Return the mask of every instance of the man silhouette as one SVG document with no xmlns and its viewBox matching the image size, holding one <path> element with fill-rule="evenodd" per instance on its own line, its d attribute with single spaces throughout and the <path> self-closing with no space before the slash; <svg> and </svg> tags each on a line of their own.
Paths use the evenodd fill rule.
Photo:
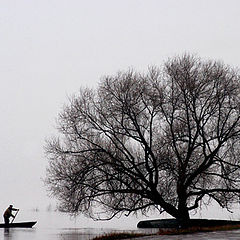
<svg viewBox="0 0 240 240">
<path fill-rule="evenodd" d="M 5 224 L 8 225 L 9 225 L 9 218 L 12 217 L 14 218 L 15 217 L 12 213 L 12 211 L 16 211 L 20 210 L 18 209 L 13 208 L 13 205 L 10 205 L 5 211 L 3 215 Z"/>
</svg>

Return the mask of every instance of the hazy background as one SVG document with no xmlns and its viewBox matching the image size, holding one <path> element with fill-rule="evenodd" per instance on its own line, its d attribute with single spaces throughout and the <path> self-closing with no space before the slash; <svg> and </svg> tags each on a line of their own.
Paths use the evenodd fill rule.
<svg viewBox="0 0 240 240">
<path fill-rule="evenodd" d="M 239 29 L 240 19 L 240 0 L 103 0 L 0 0 L 0 133 L 0 217 L 5 208 L 11 203 L 23 210 L 37 208 L 45 210 L 50 203 L 54 204 L 54 200 L 48 198 L 41 178 L 44 178 L 47 161 L 44 155 L 43 145 L 45 139 L 56 133 L 55 127 L 55 120 L 68 96 L 78 91 L 81 86 L 91 86 L 96 87 L 102 75 L 114 74 L 120 70 L 126 70 L 131 67 L 144 72 L 149 65 L 161 65 L 167 58 L 186 52 L 195 53 L 204 58 L 217 59 L 234 66 L 239 66 L 240 60 L 240 33 Z"/>
</svg>

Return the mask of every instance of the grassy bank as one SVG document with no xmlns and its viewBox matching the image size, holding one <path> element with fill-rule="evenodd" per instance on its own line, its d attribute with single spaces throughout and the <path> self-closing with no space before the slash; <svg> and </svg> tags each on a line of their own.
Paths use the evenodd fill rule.
<svg viewBox="0 0 240 240">
<path fill-rule="evenodd" d="M 91 240 L 116 240 L 125 239 L 136 238 L 146 236 L 166 235 L 174 235 L 187 234 L 191 234 L 201 232 L 223 231 L 227 231 L 231 230 L 240 229 L 240 224 L 238 225 L 225 225 L 219 226 L 203 227 L 199 227 L 199 226 L 181 229 L 160 229 L 157 233 L 153 234 L 133 233 L 113 233 L 107 234 L 97 237 L 96 237 Z"/>
<path fill-rule="evenodd" d="M 133 233 L 108 233 L 110 234 L 106 234 L 98 237 L 93 238 L 92 240 L 116 240 L 123 239 L 136 238 L 145 236 L 149 236 L 149 234 Z"/>
</svg>

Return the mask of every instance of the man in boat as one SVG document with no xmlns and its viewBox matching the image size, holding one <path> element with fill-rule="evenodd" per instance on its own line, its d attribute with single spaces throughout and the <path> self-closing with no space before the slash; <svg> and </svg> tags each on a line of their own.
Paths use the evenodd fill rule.
<svg viewBox="0 0 240 240">
<path fill-rule="evenodd" d="M 12 211 L 17 211 L 20 209 L 13 208 L 13 205 L 10 205 L 6 210 L 4 213 L 3 218 L 4 216 L 4 221 L 6 225 L 9 225 L 9 218 L 12 217 L 14 218 L 15 217 L 12 213 Z"/>
</svg>

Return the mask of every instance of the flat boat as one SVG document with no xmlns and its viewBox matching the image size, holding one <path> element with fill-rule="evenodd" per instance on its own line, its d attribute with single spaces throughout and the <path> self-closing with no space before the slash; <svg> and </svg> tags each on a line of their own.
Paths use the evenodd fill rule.
<svg viewBox="0 0 240 240">
<path fill-rule="evenodd" d="M 34 224 L 35 225 L 37 222 L 38 221 L 33 221 L 31 222 L 23 222 L 9 223 L 8 225 L 4 224 L 5 223 L 0 224 L 0 228 L 32 228 Z"/>
</svg>

